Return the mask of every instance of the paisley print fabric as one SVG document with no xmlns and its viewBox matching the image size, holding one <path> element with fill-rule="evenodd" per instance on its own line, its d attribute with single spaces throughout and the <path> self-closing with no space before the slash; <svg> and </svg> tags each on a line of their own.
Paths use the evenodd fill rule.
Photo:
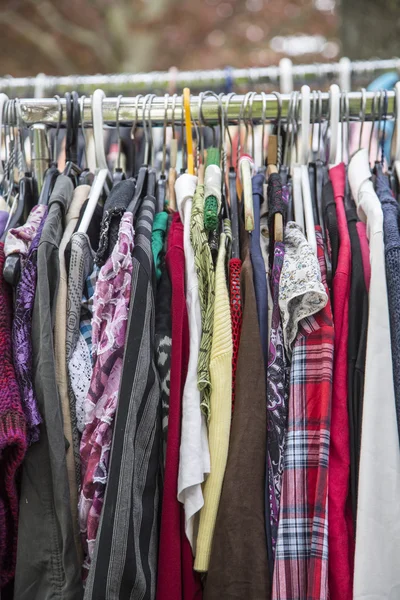
<svg viewBox="0 0 400 600">
<path fill-rule="evenodd" d="M 36 396 L 33 384 L 32 361 L 32 342 L 31 338 L 32 316 L 36 288 L 37 274 L 37 265 L 35 257 L 47 213 L 47 205 L 41 212 L 42 218 L 29 250 L 21 277 L 16 290 L 14 317 L 12 328 L 12 342 L 14 367 L 20 391 L 23 408 L 27 423 L 28 444 L 30 445 L 39 440 L 39 425 L 42 421 L 37 404 Z"/>
<path fill-rule="evenodd" d="M 78 508 L 80 525 L 85 554 L 84 568 L 88 570 L 93 553 L 106 487 L 114 418 L 117 406 L 118 394 L 122 371 L 132 279 L 133 217 L 131 213 L 125 213 L 121 220 L 118 241 L 108 259 L 100 271 L 96 285 L 93 307 L 92 338 L 93 372 L 85 407 L 85 424 L 80 447 L 81 454 L 82 484 Z"/>
<path fill-rule="evenodd" d="M 277 538 L 279 510 L 285 441 L 287 422 L 288 398 L 288 367 L 284 348 L 283 335 L 279 306 L 279 282 L 284 260 L 284 243 L 276 242 L 274 246 L 274 255 L 271 276 L 272 306 L 272 316 L 269 347 L 269 357 L 267 373 L 267 401 L 268 411 L 267 416 L 268 436 L 267 440 L 268 454 L 268 473 L 272 548 L 274 553 Z"/>
<path fill-rule="evenodd" d="M 35 205 L 32 209 L 27 219 L 26 223 L 18 227 L 10 229 L 7 233 L 4 246 L 4 252 L 6 257 L 12 254 L 20 254 L 21 258 L 23 262 L 22 266 L 23 266 L 33 240 L 35 237 L 40 226 L 43 221 L 43 217 L 47 214 L 47 205 Z"/>
<path fill-rule="evenodd" d="M 271 317 L 267 377 L 267 426 L 268 430 L 267 445 L 267 479 L 268 483 L 267 492 L 269 500 L 269 514 L 271 529 L 271 537 L 272 553 L 274 557 L 278 530 L 278 525 L 286 431 L 287 425 L 289 374 L 283 338 L 283 334 L 279 303 L 279 288 L 285 253 L 285 242 L 274 241 L 274 216 L 278 211 L 282 216 L 285 225 L 289 193 L 287 186 L 282 186 L 279 174 L 271 174 L 268 183 L 268 204 L 269 208 L 268 225 L 270 246 L 269 251 L 271 306 Z"/>
</svg>

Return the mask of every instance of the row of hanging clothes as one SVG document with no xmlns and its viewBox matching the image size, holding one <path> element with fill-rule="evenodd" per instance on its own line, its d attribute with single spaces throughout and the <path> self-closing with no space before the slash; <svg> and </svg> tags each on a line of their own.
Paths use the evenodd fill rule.
<svg viewBox="0 0 400 600">
<path fill-rule="evenodd" d="M 159 148 L 152 125 L 152 95 L 139 99 L 144 119 L 129 122 L 131 147 L 122 161 L 123 145 L 119 138 L 116 167 L 111 169 L 104 144 L 101 89 L 91 96 L 96 171 L 87 168 L 87 146 L 80 151 L 83 125 L 82 104 L 74 91 L 59 102 L 59 121 L 46 149 L 51 158 L 44 173 L 37 169 L 38 155 L 32 155 L 33 177 L 28 170 L 19 100 L 3 102 L 1 137 L 6 149 L 1 185 L 0 298 L 0 575 L 1 597 L 18 600 L 185 599 L 363 600 L 368 597 L 394 599 L 400 594 L 400 502 L 400 351 L 399 290 L 400 234 L 398 213 L 400 136 L 393 138 L 391 161 L 384 156 L 389 93 L 375 92 L 372 117 L 377 124 L 368 128 L 365 93 L 360 94 L 361 124 L 349 122 L 349 96 L 332 85 L 328 120 L 321 99 L 306 86 L 290 96 L 288 115 L 283 118 L 282 97 L 275 92 L 277 113 L 270 126 L 265 117 L 270 97 L 261 96 L 263 118 L 254 127 L 253 108 L 261 97 L 251 92 L 244 97 L 233 128 L 229 116 L 230 95 L 201 94 L 198 121 L 192 119 L 189 89 L 184 91 L 180 133 L 163 118 Z M 201 107 L 212 102 L 219 126 L 209 127 Z M 65 158 L 60 159 L 57 135 L 65 120 Z M 142 157 L 130 176 L 122 166 L 128 156 Z M 117 128 L 120 98 L 116 100 Z"/>
</svg>

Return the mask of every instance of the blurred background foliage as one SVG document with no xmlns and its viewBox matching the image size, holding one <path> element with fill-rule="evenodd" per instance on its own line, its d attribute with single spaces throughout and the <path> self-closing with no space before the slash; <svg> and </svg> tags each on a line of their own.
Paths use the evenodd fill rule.
<svg viewBox="0 0 400 600">
<path fill-rule="evenodd" d="M 335 61 L 343 54 L 352 58 L 389 57 L 396 53 L 396 40 L 399 23 L 399 0 L 343 0 L 343 5 L 339 7 L 337 0 L 0 0 L 0 40 L 1 74 L 16 76 L 34 75 L 40 72 L 48 74 L 85 74 L 163 70 L 175 65 L 180 70 L 217 68 L 229 65 L 237 67 L 260 66 L 278 63 L 281 56 L 289 56 L 294 62 Z"/>
</svg>

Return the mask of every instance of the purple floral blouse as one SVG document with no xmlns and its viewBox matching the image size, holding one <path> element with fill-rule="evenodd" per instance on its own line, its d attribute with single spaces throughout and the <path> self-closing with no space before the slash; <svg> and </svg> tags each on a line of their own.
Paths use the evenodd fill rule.
<svg viewBox="0 0 400 600">
<path fill-rule="evenodd" d="M 16 289 L 14 316 L 12 331 L 13 362 L 20 391 L 23 409 L 27 422 L 28 444 L 30 445 L 39 440 L 39 426 L 42 420 L 38 407 L 33 383 L 32 366 L 32 343 L 31 339 L 32 317 L 35 296 L 37 277 L 37 266 L 35 255 L 39 244 L 42 231 L 47 215 L 47 206 L 40 205 L 42 210 L 36 211 L 36 216 L 41 215 L 41 221 L 35 220 L 35 227 L 32 226 L 32 219 L 28 225 L 29 233 L 23 231 L 25 225 L 10 231 L 19 232 L 18 236 L 13 235 L 13 240 L 23 240 L 27 246 L 29 235 L 32 242 L 29 249 L 25 246 L 25 259 L 20 280 Z M 20 252 L 24 244 L 12 244 L 13 250 L 19 245 Z M 36 207 L 31 210 L 31 214 Z"/>
<path fill-rule="evenodd" d="M 81 533 L 85 552 L 84 570 L 89 568 L 102 509 L 108 473 L 108 467 L 112 438 L 114 417 L 116 412 L 119 387 L 121 378 L 131 290 L 132 258 L 134 235 L 131 213 L 124 213 L 120 224 L 118 240 L 110 256 L 100 271 L 96 285 L 93 302 L 92 339 L 93 372 L 85 408 L 85 424 L 80 447 L 81 456 L 82 484 L 78 508 Z"/>
</svg>

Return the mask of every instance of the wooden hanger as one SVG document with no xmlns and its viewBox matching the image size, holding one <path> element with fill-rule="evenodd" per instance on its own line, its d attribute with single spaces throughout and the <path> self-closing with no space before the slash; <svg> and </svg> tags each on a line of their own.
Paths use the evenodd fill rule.
<svg viewBox="0 0 400 600">
<path fill-rule="evenodd" d="M 278 173 L 277 163 L 278 153 L 278 135 L 271 135 L 268 139 L 267 164 L 267 173 L 268 179 L 272 173 Z M 277 211 L 274 216 L 274 242 L 283 242 L 283 215 Z"/>
</svg>

